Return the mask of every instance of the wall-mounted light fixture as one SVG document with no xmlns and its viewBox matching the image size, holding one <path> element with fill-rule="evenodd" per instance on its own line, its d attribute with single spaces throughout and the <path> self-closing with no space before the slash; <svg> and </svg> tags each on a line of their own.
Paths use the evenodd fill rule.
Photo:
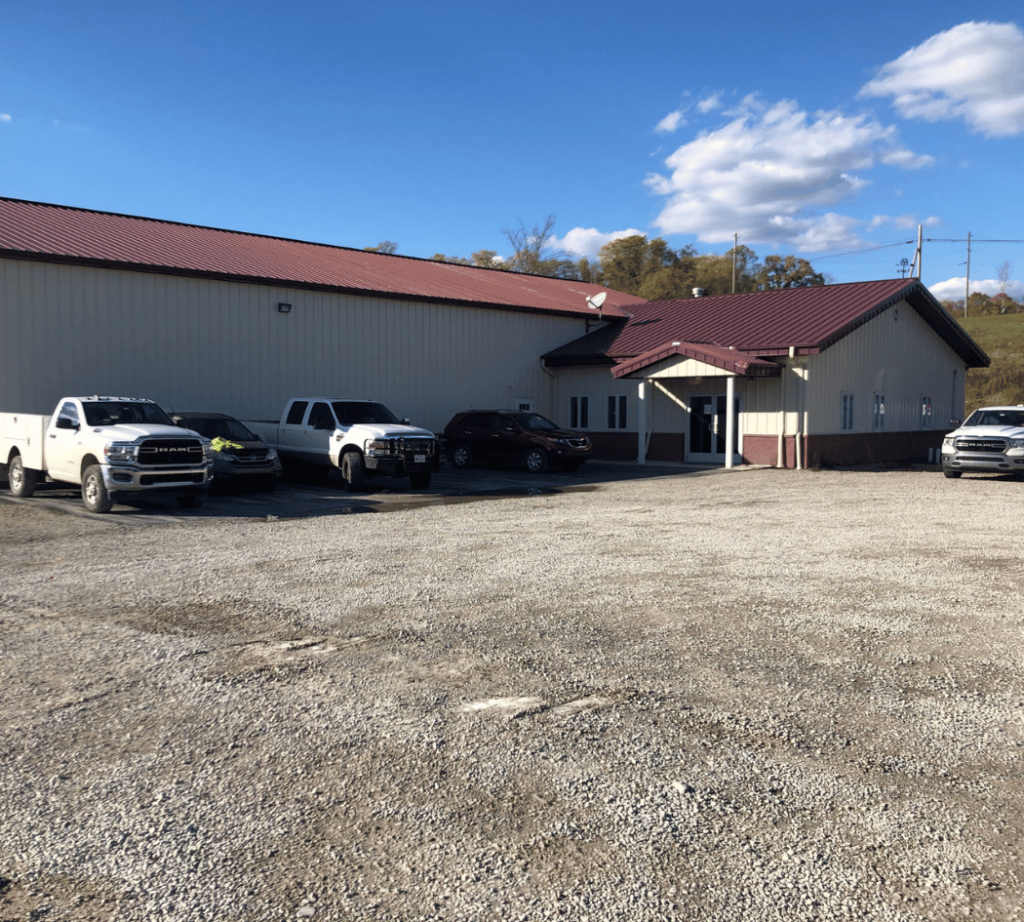
<svg viewBox="0 0 1024 922">
<path fill-rule="evenodd" d="M 288 303 L 279 302 L 277 305 L 278 312 L 283 313 L 287 313 L 291 312 L 292 308 L 292 304 Z"/>
</svg>

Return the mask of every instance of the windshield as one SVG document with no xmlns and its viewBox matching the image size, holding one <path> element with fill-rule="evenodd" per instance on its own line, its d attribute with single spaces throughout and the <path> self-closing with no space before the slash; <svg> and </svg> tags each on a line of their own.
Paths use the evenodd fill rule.
<svg viewBox="0 0 1024 922">
<path fill-rule="evenodd" d="M 554 430 L 558 428 L 556 425 L 546 418 L 535 413 L 514 413 L 513 417 L 523 429 L 531 431 L 543 431 Z"/>
<path fill-rule="evenodd" d="M 1002 409 L 995 409 L 991 410 L 978 410 L 971 414 L 964 425 L 971 426 L 1024 427 L 1024 410 Z"/>
<path fill-rule="evenodd" d="M 180 418 L 180 426 L 190 429 L 209 439 L 222 438 L 232 441 L 258 441 L 257 437 L 240 422 L 232 418 L 216 417 L 193 417 L 185 416 Z"/>
<path fill-rule="evenodd" d="M 363 401 L 335 401 L 331 405 L 340 426 L 348 426 L 361 423 L 380 424 L 399 424 L 400 420 L 383 404 Z"/>
<path fill-rule="evenodd" d="M 87 425 L 93 427 L 124 424 L 159 424 L 173 426 L 173 422 L 163 410 L 155 404 L 133 401 L 103 400 L 105 401 L 82 401 Z"/>
</svg>

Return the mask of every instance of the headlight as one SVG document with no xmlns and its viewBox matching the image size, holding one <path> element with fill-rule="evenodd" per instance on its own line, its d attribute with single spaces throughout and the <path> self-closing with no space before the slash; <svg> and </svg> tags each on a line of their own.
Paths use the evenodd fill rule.
<svg viewBox="0 0 1024 922">
<path fill-rule="evenodd" d="M 1019 449 L 1024 448 L 1024 438 L 1015 438 L 1009 440 L 1009 447 L 1015 449 Z"/>
<path fill-rule="evenodd" d="M 943 447 L 953 447 L 954 443 L 954 437 L 944 437 L 943 442 Z"/>
<path fill-rule="evenodd" d="M 216 459 L 217 455 L 212 446 L 211 442 L 207 440 L 202 441 L 203 446 L 205 461 L 212 461 Z"/>
<path fill-rule="evenodd" d="M 269 448 L 267 454 L 267 461 L 275 461 L 278 456 L 276 450 L 272 448 Z"/>
<path fill-rule="evenodd" d="M 367 440 L 364 445 L 365 453 L 367 457 L 384 457 L 397 454 L 398 450 L 397 445 L 388 440 Z"/>
<path fill-rule="evenodd" d="M 138 447 L 135 443 L 116 442 L 108 443 L 104 448 L 104 453 L 107 460 L 111 462 L 133 462 L 136 460 Z"/>
</svg>

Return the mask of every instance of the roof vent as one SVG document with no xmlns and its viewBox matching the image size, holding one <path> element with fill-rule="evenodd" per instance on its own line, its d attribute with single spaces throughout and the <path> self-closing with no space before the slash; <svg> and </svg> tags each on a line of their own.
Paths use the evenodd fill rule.
<svg viewBox="0 0 1024 922">
<path fill-rule="evenodd" d="M 702 298 L 705 294 L 705 289 L 703 288 L 696 287 L 692 289 L 692 294 L 694 298 Z"/>
</svg>

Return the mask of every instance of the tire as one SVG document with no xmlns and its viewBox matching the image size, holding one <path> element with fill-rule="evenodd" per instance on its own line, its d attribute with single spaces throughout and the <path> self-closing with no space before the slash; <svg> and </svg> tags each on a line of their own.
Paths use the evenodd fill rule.
<svg viewBox="0 0 1024 922">
<path fill-rule="evenodd" d="M 467 468 L 471 466 L 473 462 L 472 451 L 468 444 L 459 444 L 453 449 L 451 457 L 452 463 L 456 468 Z"/>
<path fill-rule="evenodd" d="M 8 479 L 11 492 L 15 497 L 26 498 L 31 497 L 36 490 L 38 476 L 36 471 L 25 467 L 20 455 L 16 455 L 11 461 L 8 467 Z"/>
<path fill-rule="evenodd" d="M 341 475 L 349 492 L 355 492 L 363 486 L 365 479 L 365 464 L 362 455 L 355 451 L 349 451 L 342 455 L 340 467 Z"/>
<path fill-rule="evenodd" d="M 85 469 L 82 481 L 81 492 L 83 504 L 88 511 L 99 514 L 105 514 L 112 508 L 113 502 L 104 484 L 101 468 L 97 465 L 92 465 Z"/>
<path fill-rule="evenodd" d="M 416 472 L 409 475 L 411 489 L 427 489 L 431 486 L 432 474 L 431 470 L 423 472 Z"/>
<path fill-rule="evenodd" d="M 523 461 L 526 468 L 530 473 L 537 474 L 542 474 L 548 469 L 548 458 L 546 453 L 540 448 L 532 448 L 527 450 L 524 456 Z"/>
<path fill-rule="evenodd" d="M 180 508 L 187 509 L 193 509 L 201 507 L 204 503 L 207 497 L 207 492 L 200 492 L 198 493 L 188 494 L 177 497 L 177 503 Z"/>
<path fill-rule="evenodd" d="M 960 471 L 944 469 L 943 472 L 944 477 L 950 479 L 959 479 L 963 473 Z"/>
</svg>

